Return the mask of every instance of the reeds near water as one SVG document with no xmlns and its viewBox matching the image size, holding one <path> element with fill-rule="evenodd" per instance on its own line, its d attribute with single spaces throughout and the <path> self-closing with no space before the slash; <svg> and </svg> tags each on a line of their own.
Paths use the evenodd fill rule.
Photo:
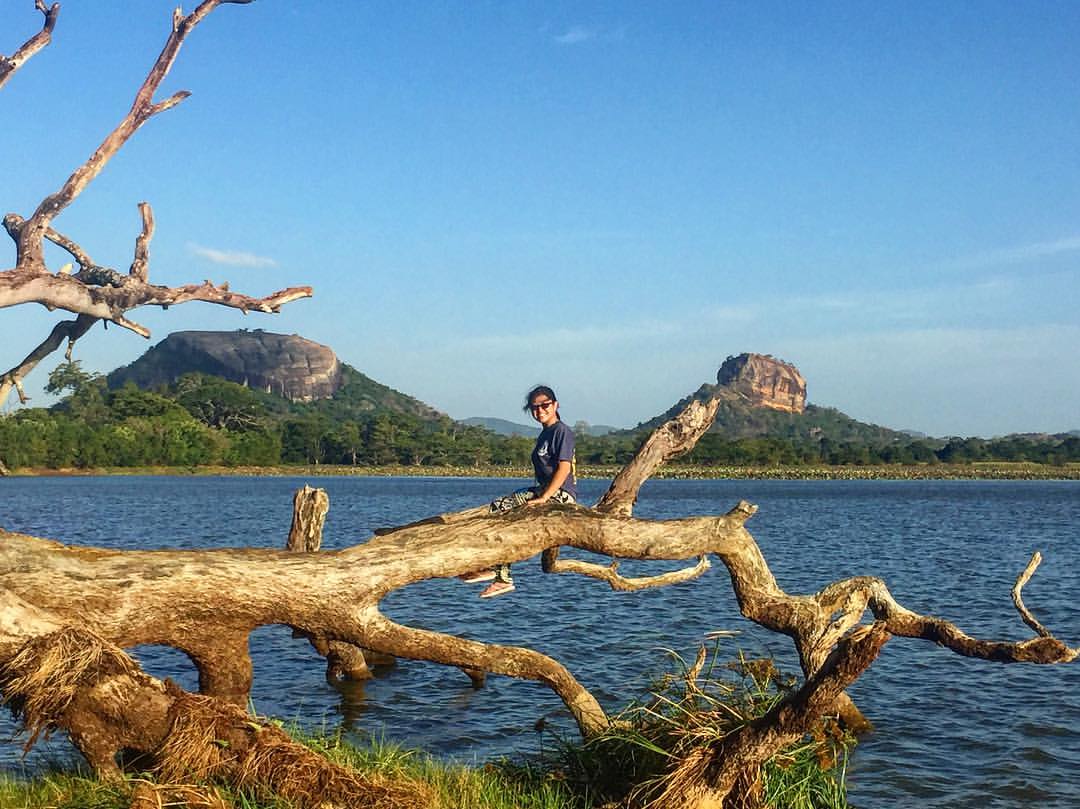
<svg viewBox="0 0 1080 809">
<path fill-rule="evenodd" d="M 780 675 L 769 660 L 722 662 L 715 649 L 691 665 L 672 653 L 670 671 L 656 678 L 648 692 L 616 715 L 608 732 L 588 742 L 553 738 L 538 724 L 543 743 L 540 754 L 471 767 L 440 761 L 431 755 L 375 739 L 362 748 L 348 743 L 337 733 L 308 735 L 292 732 L 314 755 L 347 769 L 363 781 L 380 784 L 379 809 L 644 809 L 681 779 L 708 748 L 770 709 L 796 682 Z M 0 776 L 0 809 L 272 809 L 292 809 L 298 804 L 279 795 L 225 788 L 211 780 L 181 784 L 143 774 L 122 782 L 105 782 L 71 768 L 44 772 L 29 781 Z M 801 741 L 746 776 L 724 806 L 730 809 L 842 809 L 847 806 L 844 783 L 847 755 L 854 742 L 827 720 Z M 292 795 L 303 805 L 302 789 Z"/>
</svg>

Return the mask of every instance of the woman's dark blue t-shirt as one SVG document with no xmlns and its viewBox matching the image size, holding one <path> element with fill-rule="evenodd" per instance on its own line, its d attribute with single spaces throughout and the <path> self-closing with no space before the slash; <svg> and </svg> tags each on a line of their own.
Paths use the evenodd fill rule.
<svg viewBox="0 0 1080 809">
<path fill-rule="evenodd" d="M 537 482 L 545 487 L 555 474 L 560 461 L 569 461 L 571 465 L 571 473 L 561 487 L 577 500 L 575 458 L 575 437 L 572 429 L 560 420 L 542 430 L 537 439 L 531 458 Z"/>
</svg>

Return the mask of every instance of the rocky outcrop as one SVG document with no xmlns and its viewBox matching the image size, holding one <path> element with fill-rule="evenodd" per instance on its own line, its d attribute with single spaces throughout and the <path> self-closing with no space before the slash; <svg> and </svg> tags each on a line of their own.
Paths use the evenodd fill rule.
<svg viewBox="0 0 1080 809">
<path fill-rule="evenodd" d="M 109 387 L 118 387 L 130 381 L 143 389 L 170 384 L 185 373 L 198 372 L 216 376 L 295 401 L 309 401 L 331 397 L 342 384 L 342 365 L 330 348 L 298 336 L 277 334 L 256 329 L 224 332 L 186 331 L 171 334 L 133 363 L 108 374 Z"/>
<path fill-rule="evenodd" d="M 717 377 L 718 385 L 730 388 L 744 397 L 753 406 L 764 407 L 783 412 L 801 414 L 806 410 L 806 381 L 794 366 L 767 355 L 744 353 L 737 356 L 727 358 L 719 370 Z"/>
</svg>

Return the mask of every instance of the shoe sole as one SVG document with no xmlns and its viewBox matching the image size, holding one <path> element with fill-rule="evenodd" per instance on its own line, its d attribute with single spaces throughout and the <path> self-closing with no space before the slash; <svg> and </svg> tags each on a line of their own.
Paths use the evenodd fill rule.
<svg viewBox="0 0 1080 809">
<path fill-rule="evenodd" d="M 490 598 L 495 597 L 512 592 L 516 589 L 512 584 L 509 587 L 501 588 L 493 592 L 487 592 L 486 590 L 480 594 L 480 598 Z"/>
</svg>

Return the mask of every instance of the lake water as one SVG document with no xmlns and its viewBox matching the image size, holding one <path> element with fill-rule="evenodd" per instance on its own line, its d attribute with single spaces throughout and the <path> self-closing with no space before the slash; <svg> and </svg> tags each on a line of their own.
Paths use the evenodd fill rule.
<svg viewBox="0 0 1080 809">
<path fill-rule="evenodd" d="M 1031 636 L 1010 602 L 1010 587 L 1036 549 L 1045 562 L 1025 590 L 1025 604 L 1069 645 L 1080 645 L 1080 482 L 889 481 L 650 481 L 643 489 L 635 515 L 649 519 L 723 513 L 741 498 L 761 507 L 748 524 L 783 588 L 805 594 L 850 574 L 879 574 L 904 606 L 954 620 L 975 636 L 1016 641 Z M 850 693 L 877 727 L 855 750 L 849 773 L 849 797 L 858 807 L 1080 807 L 1080 662 L 1064 666 L 1007 665 L 964 659 L 924 641 L 894 638 Z M 374 529 L 483 503 L 520 484 L 501 479 L 80 477 L 0 479 L 0 525 L 12 531 L 113 548 L 283 547 L 291 517 L 292 493 L 306 482 L 327 489 L 331 502 L 323 547 L 337 548 L 365 540 Z M 692 658 L 706 631 L 741 630 L 720 651 L 773 656 L 787 671 L 798 671 L 788 639 L 760 630 L 739 616 L 726 572 L 719 563 L 697 582 L 640 593 L 614 593 L 600 582 L 571 576 L 544 576 L 537 561 L 515 565 L 516 593 L 486 602 L 476 598 L 479 588 L 450 580 L 427 581 L 391 594 L 383 609 L 403 623 L 492 641 L 530 646 L 558 658 L 610 709 L 642 693 L 650 677 L 666 670 L 666 649 Z M 322 659 L 282 627 L 267 627 L 252 636 L 255 677 L 252 699 L 258 712 L 320 728 L 343 727 L 358 738 L 375 735 L 467 761 L 539 749 L 538 718 L 571 733 L 561 702 L 540 684 L 493 676 L 477 691 L 458 669 L 405 660 L 368 683 L 333 686 L 324 681 Z M 150 672 L 194 687 L 194 672 L 185 657 L 171 650 L 144 647 L 136 652 Z M 21 763 L 14 743 L 0 747 L 0 764 L 10 772 L 70 751 L 55 738 Z M 582 502 L 594 502 L 608 482 L 587 480 L 582 483 Z M 10 739 L 14 727 L 6 715 L 0 720 L 0 735 Z M 657 569 L 627 562 L 624 571 Z"/>
</svg>

